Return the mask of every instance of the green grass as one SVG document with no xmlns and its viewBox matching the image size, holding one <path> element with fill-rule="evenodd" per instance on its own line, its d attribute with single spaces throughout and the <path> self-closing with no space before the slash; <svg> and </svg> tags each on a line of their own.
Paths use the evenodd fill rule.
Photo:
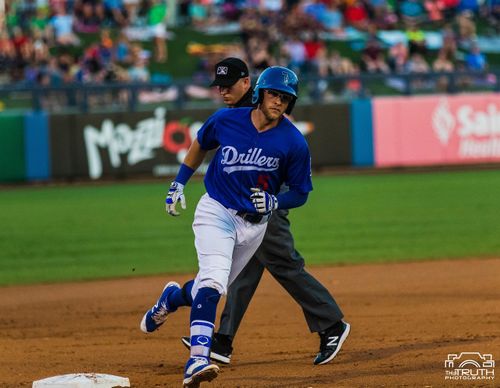
<svg viewBox="0 0 500 388">
<path fill-rule="evenodd" d="M 201 182 L 191 182 L 186 189 L 188 208 L 181 217 L 173 218 L 164 213 L 164 199 L 167 183 L 136 183 L 104 185 L 69 186 L 5 189 L 0 192 L 0 211 L 2 222 L 0 233 L 0 285 L 78 280 L 195 271 L 197 267 L 191 224 L 195 205 L 204 190 Z M 500 171 L 482 171 L 397 174 L 323 176 L 314 178 L 315 189 L 304 207 L 293 211 L 291 216 L 296 245 L 306 258 L 307 264 L 348 263 L 489 256 L 500 256 L 500 200 Z"/>
</svg>

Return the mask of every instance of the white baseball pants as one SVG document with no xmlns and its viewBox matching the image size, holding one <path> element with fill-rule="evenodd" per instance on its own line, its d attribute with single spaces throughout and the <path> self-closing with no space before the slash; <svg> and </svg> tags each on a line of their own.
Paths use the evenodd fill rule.
<svg viewBox="0 0 500 388">
<path fill-rule="evenodd" d="M 192 290 L 193 300 L 199 288 L 210 287 L 216 289 L 221 295 L 225 295 L 229 286 L 246 265 L 262 242 L 267 225 L 265 221 L 259 224 L 253 224 L 236 215 L 236 210 L 226 208 L 207 194 L 204 194 L 199 201 L 194 215 L 193 228 L 195 236 L 195 247 L 197 251 L 199 268 Z"/>
</svg>

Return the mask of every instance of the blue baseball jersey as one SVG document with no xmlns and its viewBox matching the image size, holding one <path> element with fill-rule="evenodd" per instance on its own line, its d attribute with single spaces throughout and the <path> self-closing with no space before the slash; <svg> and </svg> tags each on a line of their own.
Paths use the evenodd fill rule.
<svg viewBox="0 0 500 388">
<path fill-rule="evenodd" d="M 256 129 L 251 120 L 252 107 L 238 108 L 222 109 L 211 116 L 204 124 L 198 132 L 197 139 L 202 149 L 207 150 L 218 148 L 215 155 L 210 164 L 204 180 L 207 193 L 216 200 L 226 207 L 241 211 L 255 213 L 256 211 L 250 199 L 251 188 L 258 187 L 277 196 L 280 190 L 280 186 L 284 183 L 291 189 L 305 194 L 312 190 L 311 171 L 311 159 L 307 144 L 303 136 L 298 130 L 287 118 L 283 118 L 276 127 L 260 132 Z"/>
</svg>

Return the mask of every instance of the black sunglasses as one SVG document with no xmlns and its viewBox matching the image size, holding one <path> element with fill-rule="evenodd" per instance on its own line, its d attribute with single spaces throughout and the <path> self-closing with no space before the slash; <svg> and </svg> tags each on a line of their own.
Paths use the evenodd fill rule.
<svg viewBox="0 0 500 388">
<path fill-rule="evenodd" d="M 282 103 L 288 104 L 292 102 L 293 101 L 295 97 L 289 94 L 280 92 L 275 90 L 269 89 L 265 89 L 265 92 L 269 95 L 274 98 L 278 98 L 279 97 Z"/>
</svg>

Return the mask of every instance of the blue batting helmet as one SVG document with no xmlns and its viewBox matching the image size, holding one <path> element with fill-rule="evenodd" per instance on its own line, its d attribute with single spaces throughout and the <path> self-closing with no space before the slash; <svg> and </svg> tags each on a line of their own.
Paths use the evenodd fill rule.
<svg viewBox="0 0 500 388">
<path fill-rule="evenodd" d="M 259 77 L 255 86 L 252 98 L 252 104 L 259 104 L 262 100 L 262 91 L 266 89 L 271 89 L 292 95 L 294 98 L 292 102 L 290 102 L 285 113 L 290 114 L 294 106 L 298 96 L 298 77 L 293 71 L 285 67 L 279 66 L 273 66 L 264 70 Z"/>
</svg>

